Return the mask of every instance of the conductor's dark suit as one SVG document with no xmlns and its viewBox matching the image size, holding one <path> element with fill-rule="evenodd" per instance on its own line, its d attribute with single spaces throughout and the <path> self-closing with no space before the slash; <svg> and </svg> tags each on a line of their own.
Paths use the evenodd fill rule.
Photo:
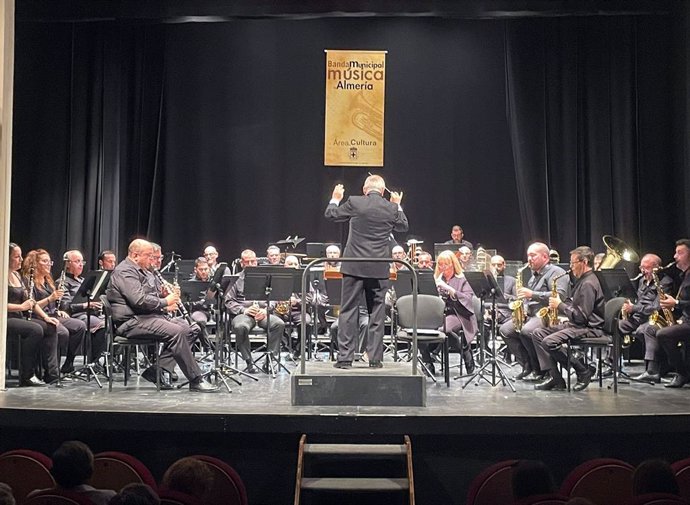
<svg viewBox="0 0 690 505">
<path fill-rule="evenodd" d="M 370 362 L 382 361 L 383 355 L 383 343 L 385 312 L 385 294 L 389 287 L 389 264 L 385 262 L 342 262 L 341 269 L 343 276 L 338 349 L 338 362 L 349 362 L 353 361 L 358 335 L 358 307 L 363 292 L 366 300 L 367 309 L 370 315 L 367 344 L 367 352 Z M 374 191 L 364 196 L 352 196 L 340 206 L 332 200 L 326 208 L 325 217 L 330 220 L 338 222 L 349 221 L 349 234 L 343 258 L 391 258 L 390 235 L 392 231 L 408 231 L 408 220 L 399 205 L 386 200 L 378 193 Z"/>
</svg>

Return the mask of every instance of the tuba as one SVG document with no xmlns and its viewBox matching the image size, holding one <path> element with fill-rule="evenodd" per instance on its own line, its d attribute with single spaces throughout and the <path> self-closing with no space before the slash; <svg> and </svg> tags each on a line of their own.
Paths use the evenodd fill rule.
<svg viewBox="0 0 690 505">
<path fill-rule="evenodd" d="M 547 306 L 548 307 L 543 307 L 538 311 L 537 316 L 541 318 L 543 323 L 544 327 L 554 326 L 554 325 L 558 324 L 558 313 L 557 308 L 553 309 Z M 557 280 L 565 276 L 570 274 L 571 270 L 567 270 L 567 271 L 552 278 L 551 293 L 551 297 L 558 297 L 557 286 Z"/>
<path fill-rule="evenodd" d="M 622 240 L 611 235 L 605 235 L 601 238 L 606 247 L 606 253 L 599 266 L 598 270 L 612 269 L 622 260 L 637 263 L 639 262 L 639 255 Z"/>
<path fill-rule="evenodd" d="M 512 320 L 516 331 L 520 332 L 526 319 L 526 315 L 524 305 L 524 299 L 519 298 L 509 303 L 509 307 L 512 312 Z M 529 263 L 525 263 L 522 267 L 517 270 L 516 277 L 516 292 L 520 290 L 523 286 L 522 277 L 522 273 L 529 265 Z"/>
</svg>

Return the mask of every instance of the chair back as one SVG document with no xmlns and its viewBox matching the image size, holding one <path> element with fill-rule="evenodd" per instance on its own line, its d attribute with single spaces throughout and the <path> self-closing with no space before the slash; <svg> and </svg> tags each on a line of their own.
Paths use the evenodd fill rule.
<svg viewBox="0 0 690 505">
<path fill-rule="evenodd" d="M 116 451 L 100 452 L 94 456 L 94 470 L 91 478 L 89 484 L 98 489 L 110 489 L 118 492 L 126 485 L 132 483 L 140 483 L 148 485 L 155 491 L 157 488 L 157 484 L 150 470 L 138 459 L 128 454 Z"/>
<path fill-rule="evenodd" d="M 441 298 L 435 295 L 421 294 L 417 294 L 417 328 L 423 330 L 437 330 L 443 326 L 445 303 Z M 398 298 L 396 306 L 398 315 L 399 326 L 403 328 L 412 328 L 414 324 L 413 299 L 413 295 L 405 295 Z"/>
<path fill-rule="evenodd" d="M 22 503 L 22 505 L 95 505 L 95 503 L 85 495 L 72 491 L 64 490 L 57 488 L 40 491 L 35 493 L 29 498 L 17 503 Z"/>
<path fill-rule="evenodd" d="M 568 497 L 584 497 L 600 505 L 619 505 L 632 498 L 632 475 L 634 470 L 633 466 L 621 460 L 610 458 L 596 458 L 583 463 L 571 471 L 564 480 L 560 492 Z"/>
<path fill-rule="evenodd" d="M 181 492 L 165 489 L 161 489 L 159 492 L 160 501 L 160 505 L 204 505 L 198 498 L 186 494 Z"/>
<path fill-rule="evenodd" d="M 605 315 L 604 330 L 607 334 L 612 335 L 618 331 L 618 320 L 621 313 L 621 309 L 626 299 L 622 297 L 616 297 L 607 301 L 605 305 Z"/>
<path fill-rule="evenodd" d="M 11 487 L 17 503 L 22 503 L 28 494 L 35 489 L 44 489 L 53 488 L 56 484 L 51 474 L 52 461 L 48 456 L 36 451 L 24 449 L 19 449 L 6 452 L 0 455 L 0 480 Z"/>
<path fill-rule="evenodd" d="M 206 500 L 207 505 L 248 505 L 247 495 L 245 486 L 239 474 L 227 463 L 217 458 L 204 455 L 195 455 L 194 458 L 206 463 L 213 473 L 214 477 L 212 489 L 209 496 Z"/>
<path fill-rule="evenodd" d="M 560 494 L 552 493 L 544 494 L 535 495 L 518 500 L 513 503 L 513 505 L 562 505 L 568 502 L 570 498 L 566 496 Z"/>
<path fill-rule="evenodd" d="M 474 478 L 470 486 L 466 503 L 468 505 L 485 505 L 508 504 L 513 502 L 512 481 L 512 473 L 513 467 L 517 464 L 518 460 L 505 460 L 492 465 L 484 470 Z"/>
<path fill-rule="evenodd" d="M 674 471 L 679 488 L 681 497 L 690 500 L 690 458 L 686 458 L 675 462 L 671 465 L 673 471 Z"/>
<path fill-rule="evenodd" d="M 649 493 L 636 496 L 626 503 L 629 505 L 688 505 L 690 502 L 680 496 L 666 493 Z"/>
</svg>

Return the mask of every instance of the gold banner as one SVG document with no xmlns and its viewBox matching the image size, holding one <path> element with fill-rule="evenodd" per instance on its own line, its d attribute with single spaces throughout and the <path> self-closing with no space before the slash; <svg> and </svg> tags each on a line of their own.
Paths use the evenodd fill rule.
<svg viewBox="0 0 690 505">
<path fill-rule="evenodd" d="M 385 66 L 386 51 L 326 50 L 326 96 L 325 119 L 324 162 L 325 166 L 366 166 L 379 167 L 383 166 L 384 140 Z"/>
</svg>

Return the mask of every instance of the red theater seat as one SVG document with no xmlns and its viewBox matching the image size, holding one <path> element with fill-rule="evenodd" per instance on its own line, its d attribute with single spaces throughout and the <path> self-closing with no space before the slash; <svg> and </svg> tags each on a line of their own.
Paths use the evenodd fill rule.
<svg viewBox="0 0 690 505">
<path fill-rule="evenodd" d="M 47 456 L 37 451 L 22 449 L 0 453 L 0 480 L 11 486 L 17 503 L 21 503 L 32 490 L 53 488 L 56 484 L 50 472 L 52 460 Z"/>
<path fill-rule="evenodd" d="M 675 462 L 671 465 L 672 469 L 675 473 L 679 488 L 681 497 L 690 500 L 690 458 L 686 458 Z"/>
<path fill-rule="evenodd" d="M 243 482 L 235 470 L 227 463 L 217 458 L 203 455 L 195 455 L 193 457 L 206 463 L 212 469 L 214 476 L 214 481 L 212 491 L 209 498 L 206 500 L 208 505 L 248 505 L 247 493 Z"/>
<path fill-rule="evenodd" d="M 114 451 L 97 453 L 94 457 L 94 471 L 91 479 L 89 483 L 94 487 L 100 489 L 109 489 L 119 492 L 126 485 L 132 483 L 141 483 L 149 485 L 155 491 L 157 487 L 156 481 L 148 468 L 139 460 L 133 456 L 125 453 Z"/>
<path fill-rule="evenodd" d="M 512 485 L 511 481 L 512 477 L 512 470 L 519 460 L 505 460 L 492 465 L 484 470 L 473 479 L 468 492 L 467 505 L 486 505 L 509 504 L 513 502 Z"/>
<path fill-rule="evenodd" d="M 619 505 L 628 501 L 632 498 L 632 475 L 634 470 L 633 466 L 621 460 L 610 458 L 596 458 L 583 463 L 571 471 L 562 484 L 560 492 L 564 495 L 571 497 L 584 497 L 599 505 Z"/>
<path fill-rule="evenodd" d="M 688 500 L 676 495 L 664 493 L 650 493 L 648 494 L 639 495 L 630 500 L 626 505 L 686 505 L 690 504 Z"/>
<path fill-rule="evenodd" d="M 35 493 L 33 496 L 21 502 L 24 505 L 95 505 L 94 502 L 87 497 L 81 494 L 76 492 L 58 489 L 50 489 Z"/>
<path fill-rule="evenodd" d="M 171 490 L 161 489 L 159 493 L 160 501 L 160 505 L 207 505 L 196 498 L 187 494 Z"/>
</svg>

